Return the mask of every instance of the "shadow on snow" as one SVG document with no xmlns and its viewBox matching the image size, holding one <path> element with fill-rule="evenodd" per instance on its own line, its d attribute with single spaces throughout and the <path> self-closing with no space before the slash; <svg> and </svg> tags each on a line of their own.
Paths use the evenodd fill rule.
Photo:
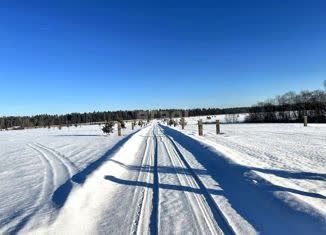
<svg viewBox="0 0 326 235">
<path fill-rule="evenodd" d="M 175 143 L 176 142 L 193 155 L 196 159 L 205 169 L 185 169 L 161 166 L 140 166 L 126 165 L 115 160 L 110 160 L 129 170 L 150 172 L 154 174 L 160 173 L 169 174 L 182 174 L 209 175 L 218 183 L 222 190 L 212 189 L 207 189 L 207 192 L 213 195 L 222 195 L 228 200 L 232 207 L 258 231 L 264 234 L 325 234 L 325 219 L 321 215 L 317 215 L 313 212 L 309 213 L 306 208 L 292 208 L 286 203 L 273 195 L 277 192 L 287 192 L 319 199 L 326 199 L 326 197 L 317 193 L 308 192 L 280 186 L 273 185 L 257 175 L 252 171 L 258 171 L 264 173 L 273 174 L 280 177 L 296 179 L 325 180 L 326 175 L 307 172 L 291 172 L 287 171 L 245 167 L 232 163 L 227 159 L 219 154 L 212 148 L 180 132 L 165 126 L 161 126 L 163 132 L 171 141 L 181 158 L 185 158 Z M 185 186 L 162 184 L 158 182 L 151 183 L 134 181 L 119 179 L 113 176 L 107 175 L 105 179 L 120 184 L 133 186 L 168 189 L 189 192 L 199 194 L 204 194 L 203 189 L 197 189 Z M 251 178 L 253 175 L 258 184 L 254 184 Z"/>
<path fill-rule="evenodd" d="M 305 172 L 300 172 L 296 173 L 290 172 L 247 167 L 234 164 L 224 157 L 220 155 L 212 148 L 180 132 L 165 126 L 161 126 L 163 132 L 169 139 L 173 140 L 193 155 L 200 164 L 206 169 L 208 174 L 217 182 L 222 189 L 222 193 L 236 211 L 244 218 L 255 227 L 257 231 L 266 234 L 325 234 L 325 218 L 312 212 L 310 214 L 302 211 L 307 209 L 295 209 L 273 195 L 272 193 L 283 191 L 315 198 L 326 199 L 326 197 L 320 194 L 307 192 L 279 186 L 272 185 L 260 177 L 259 182 L 256 186 L 246 175 L 254 170 L 277 175 L 282 177 L 300 179 L 325 179 L 325 175 Z"/>
<path fill-rule="evenodd" d="M 92 162 L 84 169 L 73 176 L 69 179 L 63 184 L 56 189 L 52 196 L 52 200 L 56 207 L 58 208 L 62 207 L 65 203 L 71 191 L 73 186 L 72 182 L 79 184 L 84 184 L 88 176 L 92 173 L 97 169 L 114 154 L 135 134 L 139 131 L 139 130 L 135 132 L 124 138 L 117 143 L 102 156 L 96 160 Z"/>
</svg>

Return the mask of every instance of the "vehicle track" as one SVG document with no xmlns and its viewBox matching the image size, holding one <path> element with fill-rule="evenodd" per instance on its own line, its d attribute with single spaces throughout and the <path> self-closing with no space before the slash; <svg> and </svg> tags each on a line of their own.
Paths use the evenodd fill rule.
<svg viewBox="0 0 326 235">
<path fill-rule="evenodd" d="M 77 170 L 77 167 L 67 158 L 58 152 L 48 147 L 42 145 L 38 143 L 34 143 L 33 146 L 34 148 L 38 149 L 38 151 L 43 153 L 47 158 L 53 167 L 54 177 L 53 189 L 51 193 L 50 197 L 52 201 L 52 205 L 56 208 L 60 208 L 65 202 L 73 186 L 72 182 L 70 180 Z"/>
<path fill-rule="evenodd" d="M 33 149 L 41 154 L 44 158 L 48 160 L 48 161 L 51 166 L 53 174 L 53 184 L 54 188 L 53 191 L 59 186 L 68 178 L 70 177 L 70 171 L 68 165 L 59 157 L 54 153 L 46 148 L 36 143 L 29 144 L 29 146 L 33 148 Z"/>
<path fill-rule="evenodd" d="M 53 164 L 46 154 L 42 151 L 36 147 L 32 144 L 27 145 L 34 150 L 40 154 L 38 156 L 43 163 L 45 168 L 44 174 L 45 176 L 42 185 L 41 195 L 47 194 L 45 193 L 47 192 L 51 192 L 54 190 L 55 174 L 55 168 Z"/>
<path fill-rule="evenodd" d="M 191 206 L 195 216 L 197 219 L 197 221 L 201 221 L 202 215 L 207 226 L 209 228 L 210 234 L 219 234 L 223 233 L 216 227 L 214 220 L 211 218 L 213 217 L 209 211 L 209 210 L 205 204 L 205 199 L 201 196 L 197 194 L 190 194 L 186 193 L 186 196 L 188 201 Z M 182 170 L 180 173 L 185 175 L 184 177 L 180 177 L 180 174 L 177 174 L 177 177 L 180 183 L 180 185 L 189 185 L 189 187 L 194 188 L 198 188 L 198 186 L 191 177 L 192 176 L 187 175 L 187 174 L 186 170 Z M 173 149 L 172 152 L 171 152 L 167 145 L 166 141 L 162 141 L 163 144 L 168 154 L 168 156 L 173 166 L 173 167 L 177 167 L 177 165 L 182 166 L 178 168 L 184 168 L 184 166 L 180 161 L 175 154 L 174 152 L 172 155 Z M 199 209 L 200 209 L 200 215 L 197 213 L 194 204 L 197 204 Z M 202 224 L 198 223 L 201 228 L 203 228 Z"/>
<path fill-rule="evenodd" d="M 222 234 L 220 233 L 229 234 L 235 234 L 235 233 L 220 210 L 204 185 L 196 174 L 192 169 L 189 164 L 184 157 L 177 146 L 172 139 L 168 136 L 164 134 L 165 137 L 161 137 L 164 145 L 168 153 L 168 157 L 169 157 L 174 167 L 178 164 L 184 169 L 184 174 L 186 182 L 190 187 L 194 188 L 198 188 L 202 191 L 202 195 L 192 194 L 194 200 L 188 197 L 191 202 L 192 207 L 194 208 L 193 200 L 198 205 L 212 234 Z M 181 177 L 177 174 L 180 181 L 181 181 Z M 163 134 L 162 130 L 163 129 L 159 128 L 162 133 Z M 198 213 L 194 214 L 198 217 Z M 163 138 L 166 140 L 164 142 Z M 190 173 L 190 175 L 186 173 Z"/>
<path fill-rule="evenodd" d="M 78 169 L 74 163 L 68 158 L 67 157 L 56 150 L 49 147 L 43 145 L 39 143 L 34 144 L 36 145 L 44 150 L 49 152 L 60 161 L 61 161 L 64 166 L 65 164 L 65 166 L 68 171 L 70 176 L 72 176 Z"/>
<path fill-rule="evenodd" d="M 19 216 L 12 222 L 6 225 L 8 234 L 15 234 L 19 232 L 37 212 L 41 210 L 46 206 L 51 194 L 53 193 L 55 186 L 54 187 L 56 174 L 54 165 L 50 158 L 41 150 L 33 144 L 27 144 L 27 146 L 37 152 L 40 160 L 44 166 L 44 175 L 40 192 L 32 207 L 31 208 L 33 209 L 27 212 L 24 212 Z"/>
<path fill-rule="evenodd" d="M 215 222 L 214 218 L 208 206 L 205 201 L 205 198 L 200 195 L 196 193 L 189 193 L 185 192 L 185 197 L 197 223 L 196 227 L 200 228 L 200 231 L 207 231 L 207 227 L 210 234 L 222 234 L 222 231 L 218 227 Z M 167 139 L 164 135 L 157 133 L 160 137 L 160 141 L 166 152 L 168 158 L 172 165 L 173 169 L 182 169 L 178 172 L 175 170 L 175 175 L 179 185 L 186 186 L 190 188 L 196 189 L 200 190 L 198 186 L 192 177 L 187 170 L 187 169 L 178 157 L 173 148 L 167 141 Z M 162 131 L 159 129 L 160 133 Z"/>
<path fill-rule="evenodd" d="M 158 193 L 159 187 L 158 183 L 157 160 L 157 142 L 156 137 L 154 133 L 154 129 L 152 129 L 147 136 L 141 136 L 147 138 L 146 142 L 146 146 L 143 155 L 142 164 L 141 164 L 139 176 L 137 180 L 139 182 L 143 182 L 147 183 L 153 187 L 141 187 L 141 195 L 138 200 L 137 206 L 136 217 L 133 225 L 132 234 L 157 234 L 158 228 Z M 143 172 L 142 168 L 147 169 Z"/>
<path fill-rule="evenodd" d="M 142 191 L 139 193 L 135 193 L 135 197 L 139 197 L 136 208 L 135 218 L 134 218 L 131 230 L 131 234 L 148 234 L 148 229 L 149 219 L 148 215 L 150 214 L 151 206 L 151 201 L 150 189 L 146 187 L 141 187 L 143 188 L 138 188 Z M 137 180 L 138 182 L 142 182 L 140 181 L 151 183 L 152 179 L 150 168 L 152 160 L 152 147 L 151 149 L 152 142 L 152 138 L 149 136 L 147 136 L 146 145 L 144 149 L 143 156 L 140 168 L 148 168 L 149 170 L 144 172 L 140 171 Z"/>
<path fill-rule="evenodd" d="M 152 204 L 152 210 L 150 218 L 150 233 L 153 234 L 158 234 L 160 221 L 159 220 L 159 187 L 160 189 L 159 183 L 158 162 L 158 142 L 157 138 L 155 134 L 155 126 L 154 126 L 152 134 L 154 143 L 153 148 L 154 146 L 154 152 L 152 160 L 153 162 L 153 183 Z"/>
</svg>

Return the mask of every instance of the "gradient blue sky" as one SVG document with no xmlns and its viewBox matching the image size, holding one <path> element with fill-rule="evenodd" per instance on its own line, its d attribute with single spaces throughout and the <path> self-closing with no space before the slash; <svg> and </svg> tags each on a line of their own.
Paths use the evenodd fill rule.
<svg viewBox="0 0 326 235">
<path fill-rule="evenodd" d="M 221 107 L 250 105 L 256 102 L 290 90 L 299 91 L 305 89 L 321 89 L 323 81 L 326 77 L 326 1 L 302 0 L 268 0 L 175 1 L 128 1 L 38 0 L 21 1 L 9 0 L 1 0 L 0 8 L 0 115 L 27 115 L 41 113 L 62 113 L 101 110 L 164 108 Z"/>
</svg>

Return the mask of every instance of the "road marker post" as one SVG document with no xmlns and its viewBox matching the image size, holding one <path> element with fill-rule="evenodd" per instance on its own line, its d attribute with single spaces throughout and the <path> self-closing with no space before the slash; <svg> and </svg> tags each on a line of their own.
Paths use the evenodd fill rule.
<svg viewBox="0 0 326 235">
<path fill-rule="evenodd" d="M 121 124 L 122 123 L 118 122 L 118 136 L 121 136 Z"/>
<path fill-rule="evenodd" d="M 304 117 L 304 127 L 307 127 L 308 125 L 308 120 L 306 114 Z"/>
<path fill-rule="evenodd" d="M 185 120 L 183 116 L 180 121 L 181 122 L 182 130 L 184 130 L 185 126 Z"/>
<path fill-rule="evenodd" d="M 216 134 L 220 134 L 220 121 L 218 120 L 216 120 Z"/>
<path fill-rule="evenodd" d="M 201 118 L 198 122 L 198 132 L 199 136 L 202 136 L 203 134 L 203 123 Z"/>
</svg>

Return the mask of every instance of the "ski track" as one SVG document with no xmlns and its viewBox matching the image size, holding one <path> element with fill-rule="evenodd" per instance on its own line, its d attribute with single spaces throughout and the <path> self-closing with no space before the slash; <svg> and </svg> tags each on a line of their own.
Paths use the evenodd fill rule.
<svg viewBox="0 0 326 235">
<path fill-rule="evenodd" d="M 189 203 L 193 211 L 196 218 L 196 221 L 201 230 L 201 232 L 205 231 L 205 226 L 202 224 L 206 224 L 209 230 L 209 234 L 221 234 L 223 233 L 216 223 L 213 215 L 210 209 L 209 205 L 207 205 L 205 197 L 201 195 L 194 193 L 190 193 L 184 192 Z M 182 162 L 179 155 L 176 150 L 174 145 L 170 141 L 168 138 L 161 133 L 160 136 L 161 141 L 166 150 L 166 151 L 174 169 L 179 168 L 183 170 L 179 173 L 176 170 L 176 176 L 178 180 L 180 185 L 186 185 L 192 188 L 201 190 L 194 178 L 194 174 L 192 170 Z M 229 232 L 226 234 L 234 234 Z M 187 173 L 190 172 L 190 175 Z"/>
</svg>

